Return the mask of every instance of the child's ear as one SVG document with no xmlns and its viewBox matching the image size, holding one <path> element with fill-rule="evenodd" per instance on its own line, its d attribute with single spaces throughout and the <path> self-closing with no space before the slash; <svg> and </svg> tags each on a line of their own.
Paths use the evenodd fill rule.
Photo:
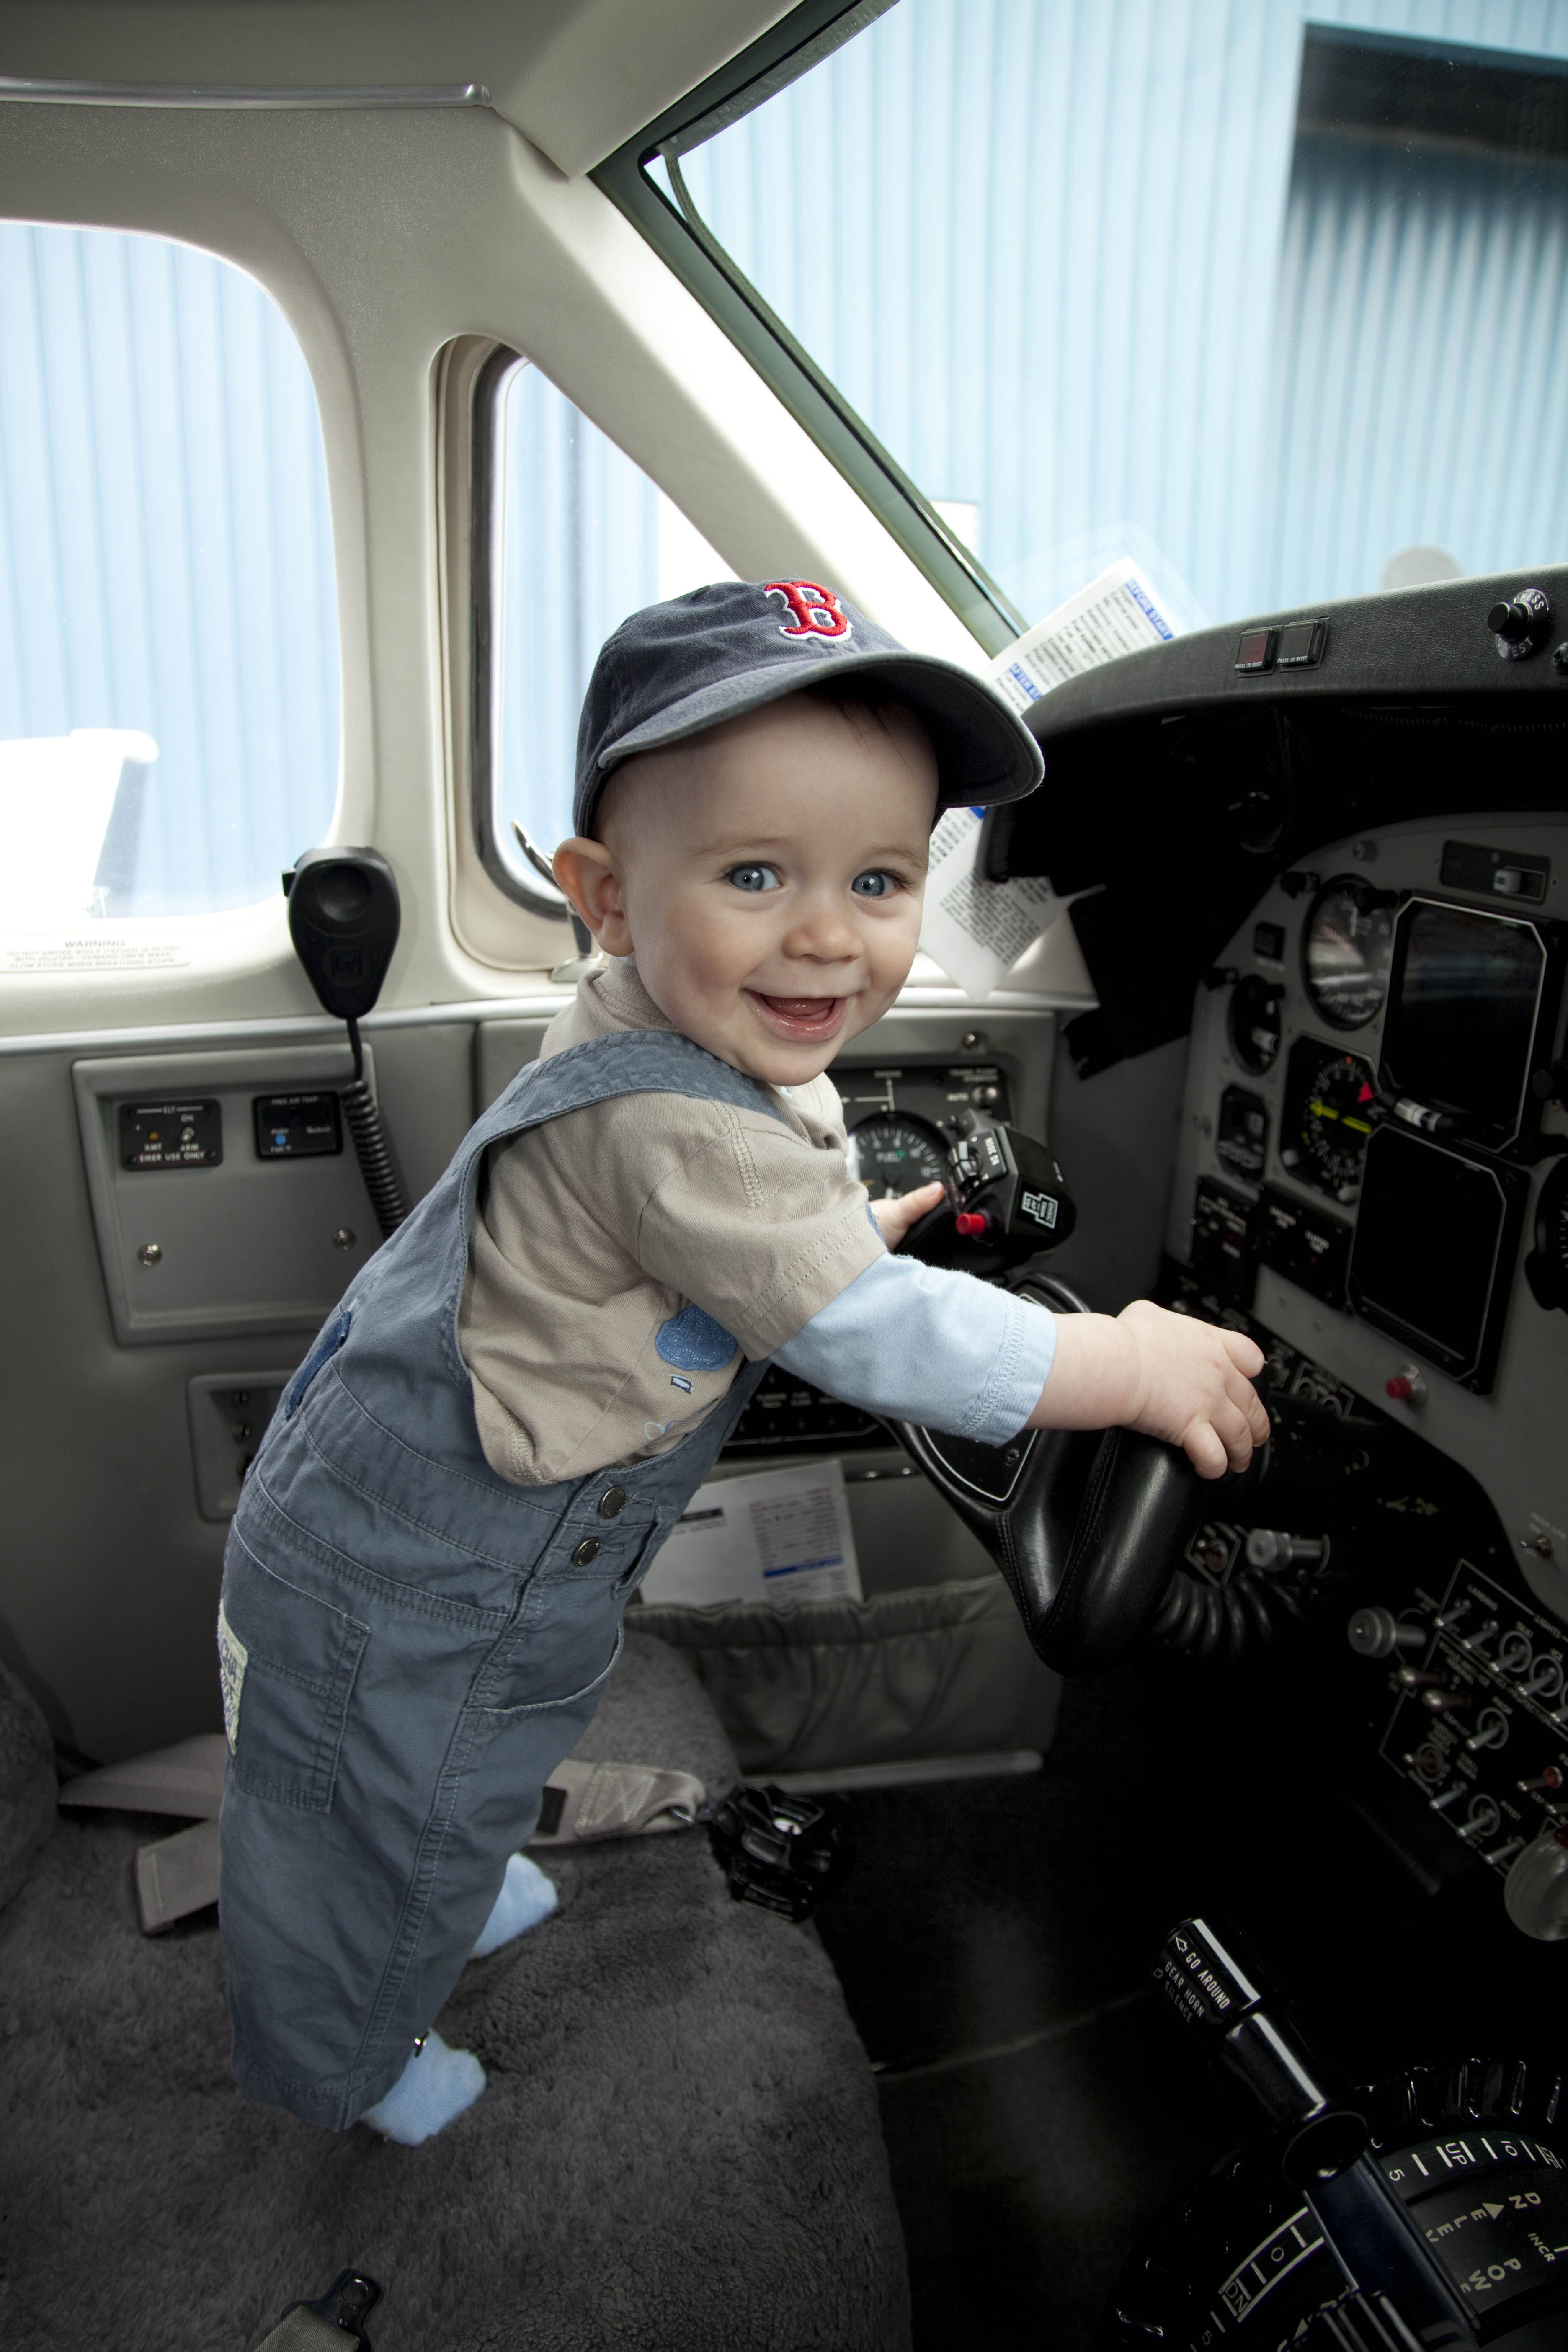
<svg viewBox="0 0 1568 2352">
<path fill-rule="evenodd" d="M 623 887 L 611 853 L 603 843 L 576 835 L 561 845 L 553 855 L 552 866 L 555 881 L 606 953 L 619 957 L 633 953 L 633 942 L 625 910 Z"/>
</svg>

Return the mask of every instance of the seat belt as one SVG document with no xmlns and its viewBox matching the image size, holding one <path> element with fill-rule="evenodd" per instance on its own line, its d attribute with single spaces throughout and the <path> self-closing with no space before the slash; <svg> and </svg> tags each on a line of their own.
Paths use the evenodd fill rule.
<svg viewBox="0 0 1568 2352">
<path fill-rule="evenodd" d="M 195 1736 L 157 1751 L 85 1772 L 61 1786 L 58 1801 L 62 1807 L 92 1808 L 181 1816 L 194 1825 L 138 1849 L 133 1871 L 142 1932 L 153 1935 L 219 1899 L 218 1821 L 228 1749 L 223 1733 Z M 637 1764 L 579 1761 L 569 1757 L 554 1769 L 545 1788 L 532 1847 L 552 1847 L 691 1828 L 708 1801 L 704 1783 L 689 1773 Z"/>
<path fill-rule="evenodd" d="M 195 1818 L 194 1826 L 139 1849 L 135 1858 L 134 1879 L 142 1930 L 150 1936 L 218 1901 L 218 1822 L 228 1748 L 223 1733 L 197 1735 L 150 1754 L 82 1773 L 62 1786 L 58 1798 L 61 1807 L 88 1807 Z"/>
</svg>

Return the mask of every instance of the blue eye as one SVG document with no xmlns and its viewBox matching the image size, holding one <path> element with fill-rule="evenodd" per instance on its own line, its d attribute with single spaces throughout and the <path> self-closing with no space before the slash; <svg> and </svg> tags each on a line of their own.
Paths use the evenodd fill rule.
<svg viewBox="0 0 1568 2352">
<path fill-rule="evenodd" d="M 763 893 L 781 887 L 776 871 L 767 865 L 753 863 L 738 866 L 730 870 L 725 878 L 737 888 L 752 893 Z"/>
<path fill-rule="evenodd" d="M 853 893 L 866 898 L 879 899 L 891 895 L 898 887 L 897 878 L 886 871 L 873 869 L 857 876 L 851 886 Z"/>
</svg>

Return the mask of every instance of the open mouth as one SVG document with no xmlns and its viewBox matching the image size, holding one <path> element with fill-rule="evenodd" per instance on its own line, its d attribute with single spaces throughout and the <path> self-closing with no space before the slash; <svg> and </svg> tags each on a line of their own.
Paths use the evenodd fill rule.
<svg viewBox="0 0 1568 2352">
<path fill-rule="evenodd" d="M 781 1036 L 803 1042 L 817 1041 L 832 1036 L 843 1021 L 847 1001 L 841 997 L 788 997 L 765 995 L 753 991 L 747 992 L 770 1026 Z"/>
</svg>

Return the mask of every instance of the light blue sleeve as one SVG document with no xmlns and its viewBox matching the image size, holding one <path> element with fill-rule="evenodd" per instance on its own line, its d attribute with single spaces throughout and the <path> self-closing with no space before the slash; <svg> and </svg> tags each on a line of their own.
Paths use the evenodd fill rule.
<svg viewBox="0 0 1568 2352">
<path fill-rule="evenodd" d="M 931 1268 L 910 1257 L 889 1255 L 876 1260 L 776 1353 L 775 1360 L 786 1371 L 811 1381 L 832 1396 L 871 1412 L 990 1444 L 1005 1443 L 1024 1426 L 1039 1398 L 1055 1354 L 1056 1319 L 1047 1310 L 962 1272 Z"/>
</svg>

